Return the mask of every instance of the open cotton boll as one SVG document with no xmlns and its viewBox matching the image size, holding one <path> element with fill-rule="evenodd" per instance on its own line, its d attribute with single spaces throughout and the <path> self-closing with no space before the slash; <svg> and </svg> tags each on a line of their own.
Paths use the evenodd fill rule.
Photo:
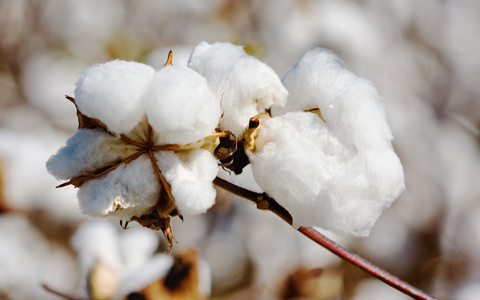
<svg viewBox="0 0 480 300">
<path fill-rule="evenodd" d="M 108 215 L 116 216 L 122 219 L 130 220 L 134 216 L 140 216 L 157 203 L 160 191 L 160 187 L 158 184 L 158 179 L 154 173 L 149 157 L 142 156 L 126 165 L 123 164 L 106 175 L 97 179 L 90 180 L 83 184 L 78 193 L 80 208 L 84 214 L 100 217 Z"/>
<path fill-rule="evenodd" d="M 81 280 L 78 287 L 78 295 L 80 299 L 90 298 L 89 292 L 90 288 L 89 277 L 93 268 L 98 263 L 104 264 L 115 273 L 121 273 L 125 271 L 122 261 L 122 254 L 119 246 L 119 238 L 117 230 L 112 223 L 107 220 L 103 219 L 86 222 L 80 225 L 75 233 L 71 238 L 70 243 L 77 254 L 78 263 L 80 268 L 80 276 Z"/>
<path fill-rule="evenodd" d="M 383 209 L 389 206 L 404 189 L 402 168 L 398 158 L 391 148 L 386 147 L 368 151 L 361 151 L 344 144 L 330 128 L 316 114 L 304 112 L 292 112 L 284 115 L 265 120 L 256 139 L 256 151 L 250 155 L 254 176 L 260 187 L 271 196 L 293 216 L 293 226 L 315 226 L 324 228 L 338 234 L 361 236 L 367 235 Z"/>
<path fill-rule="evenodd" d="M 250 118 L 270 107 L 272 104 L 283 105 L 289 92 L 283 86 L 277 74 L 267 65 L 254 57 L 247 55 L 241 46 L 236 46 L 229 43 L 221 43 L 209 44 L 203 41 L 193 50 L 188 66 L 207 78 L 208 83 L 218 99 L 222 100 L 221 105 L 224 111 L 224 115 L 220 122 L 220 127 L 223 131 L 230 130 L 238 138 L 242 138 Z"/>
<path fill-rule="evenodd" d="M 201 149 L 197 149 L 189 153 L 178 155 L 169 151 L 161 151 L 156 154 L 158 165 L 160 169 L 172 188 L 172 193 L 175 199 L 175 202 L 181 214 L 186 215 L 194 215 L 203 213 L 215 203 L 216 192 L 212 183 L 216 176 L 218 171 L 217 161 L 209 151 Z"/>
<path fill-rule="evenodd" d="M 127 133 L 139 123 L 145 112 L 145 101 L 143 97 L 149 86 L 155 74 L 155 70 L 150 66 L 135 62 L 129 62 L 120 60 L 116 60 L 102 64 L 98 64 L 91 67 L 86 70 L 76 84 L 75 94 L 76 104 L 81 112 L 89 117 L 99 119 L 111 130 L 118 133 Z"/>
<path fill-rule="evenodd" d="M 67 180 L 74 177 L 83 175 L 119 161 L 128 156 L 133 154 L 138 151 L 134 145 L 130 145 L 123 143 L 118 139 L 106 132 L 98 130 L 86 129 L 79 129 L 71 138 L 67 140 L 65 147 L 60 148 L 58 152 L 47 161 L 47 170 L 58 179 Z"/>
<path fill-rule="evenodd" d="M 146 95 L 147 101 L 146 112 L 149 122 L 158 134 L 158 144 L 184 144 L 193 143 L 211 134 L 217 126 L 221 115 L 220 105 L 219 101 L 210 89 L 205 78 L 194 71 L 186 67 L 174 66 L 169 66 L 162 69 L 155 74 L 151 87 Z"/>
</svg>

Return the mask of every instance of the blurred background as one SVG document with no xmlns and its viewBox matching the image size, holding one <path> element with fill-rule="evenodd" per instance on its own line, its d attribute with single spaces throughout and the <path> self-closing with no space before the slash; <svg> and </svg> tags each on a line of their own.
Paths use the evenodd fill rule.
<svg viewBox="0 0 480 300">
<path fill-rule="evenodd" d="M 297 0 L 212 0 L 208 1 L 126 0 L 0 0 L 0 299 L 61 299 L 41 288 L 42 282 L 69 295 L 81 297 L 91 266 L 83 253 L 97 261 L 112 256 L 108 251 L 133 252 L 109 238 L 97 240 L 79 239 L 77 228 L 93 222 L 79 213 L 74 189 L 54 189 L 58 183 L 46 171 L 45 162 L 77 129 L 76 109 L 63 95 L 73 95 L 76 80 L 89 65 L 118 58 L 143 62 L 158 68 L 164 64 L 169 50 L 174 50 L 174 64 L 185 65 L 192 50 L 200 42 L 229 42 L 245 46 L 246 51 L 269 64 L 280 77 L 310 49 L 319 46 L 334 50 L 356 74 L 372 80 L 386 100 L 387 115 L 395 137 L 394 146 L 403 164 L 406 178 L 406 191 L 380 218 L 369 237 L 361 239 L 331 236 L 336 241 L 406 281 L 442 299 L 480 300 L 480 2 L 475 0 L 331 1 Z M 203 290 L 203 297 L 217 299 L 409 299 L 313 243 L 269 212 L 259 211 L 250 203 L 218 190 L 217 204 L 204 215 L 186 218 L 184 223 L 175 219 L 173 224 L 176 240 L 173 256 L 193 247 L 210 270 L 197 275 L 210 289 Z M 165 252 L 166 244 L 162 235 L 147 236 L 149 248 L 148 254 Z M 125 236 L 116 219 L 106 219 L 116 229 L 104 232 L 105 236 Z M 250 188 L 256 188 L 247 173 L 233 181 Z M 140 276 L 143 270 L 138 268 L 128 276 Z M 143 231 L 137 224 L 131 224 L 132 230 Z"/>
</svg>

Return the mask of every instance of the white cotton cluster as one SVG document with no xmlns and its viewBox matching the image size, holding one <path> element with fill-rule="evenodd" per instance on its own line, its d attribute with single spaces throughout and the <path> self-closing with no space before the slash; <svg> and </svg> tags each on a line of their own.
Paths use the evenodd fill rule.
<svg viewBox="0 0 480 300">
<path fill-rule="evenodd" d="M 391 145 L 392 136 L 385 116 L 382 100 L 370 82 L 360 78 L 344 68 L 343 62 L 333 53 L 319 47 L 307 53 L 283 78 L 283 82 L 290 94 L 287 104 L 283 107 L 275 107 L 272 111 L 274 117 L 265 121 L 262 125 L 256 143 L 256 151 L 250 155 L 255 178 L 261 188 L 289 211 L 293 218 L 294 226 L 318 226 L 336 233 L 360 236 L 366 236 L 383 210 L 391 204 L 404 189 L 404 179 L 402 166 Z M 313 113 L 303 111 L 319 107 L 325 121 Z"/>
<path fill-rule="evenodd" d="M 166 143 L 176 143 L 183 144 L 195 142 L 212 132 L 218 124 L 218 120 L 221 114 L 219 104 L 209 87 L 204 77 L 188 68 L 177 66 L 171 66 L 162 69 L 157 72 L 151 67 L 140 63 L 117 60 L 103 64 L 95 65 L 86 70 L 78 81 L 75 93 L 76 103 L 80 111 L 87 116 L 101 120 L 114 133 L 128 134 L 142 119 L 146 114 L 151 125 L 160 135 L 160 141 Z"/>
<path fill-rule="evenodd" d="M 285 103 L 288 92 L 283 86 L 277 74 L 267 65 L 256 58 L 248 55 L 241 46 L 236 46 L 229 43 L 221 43 L 209 44 L 203 41 L 193 50 L 188 66 L 199 73 L 206 77 L 209 84 L 218 99 L 221 99 L 221 103 L 224 113 L 219 126 L 223 131 L 230 130 L 237 138 L 241 139 L 248 124 L 250 118 L 269 108 L 274 104 L 281 106 Z"/>
<path fill-rule="evenodd" d="M 77 83 L 75 94 L 75 102 L 80 112 L 105 124 L 108 130 L 80 128 L 67 142 L 47 163 L 48 171 L 59 179 L 64 180 L 100 173 L 114 166 L 119 166 L 95 178 L 91 178 L 81 185 L 78 194 L 81 212 L 93 216 L 114 215 L 127 220 L 134 216 L 139 217 L 156 204 L 160 196 L 161 187 L 158 175 L 154 171 L 153 162 L 146 152 L 126 163 L 121 162 L 142 150 L 136 144 L 128 141 L 128 139 L 147 144 L 148 140 L 149 125 L 153 129 L 151 142 L 156 146 L 169 145 L 184 145 L 196 143 L 215 132 L 221 113 L 219 102 L 209 87 L 205 78 L 189 68 L 169 65 L 156 72 L 152 67 L 139 63 L 116 60 L 87 69 Z M 216 194 L 212 184 L 217 172 L 217 162 L 210 151 L 186 149 L 179 152 L 153 150 L 159 167 L 170 185 L 180 213 L 188 215 L 202 213 L 213 205 Z"/>
</svg>

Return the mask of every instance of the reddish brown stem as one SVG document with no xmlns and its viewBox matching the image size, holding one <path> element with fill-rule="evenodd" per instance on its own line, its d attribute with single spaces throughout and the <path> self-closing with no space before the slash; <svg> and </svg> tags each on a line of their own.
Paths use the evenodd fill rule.
<svg viewBox="0 0 480 300">
<path fill-rule="evenodd" d="M 352 252 L 326 237 L 311 227 L 305 227 L 301 226 L 298 230 L 306 236 L 320 245 L 324 247 L 336 255 L 346 260 L 382 281 L 414 299 L 431 300 L 438 300 L 438 299 L 407 283 L 356 254 Z"/>
<path fill-rule="evenodd" d="M 298 230 L 306 236 L 333 253 L 351 263 L 370 274 L 403 293 L 415 299 L 426 300 L 438 300 L 438 299 L 405 282 L 361 257 L 355 254 L 326 237 L 311 227 L 305 227 L 301 226 Z M 272 198 L 268 197 L 265 193 L 261 194 L 247 190 L 217 177 L 214 181 L 215 185 L 236 195 L 256 203 L 259 209 L 270 210 L 292 226 L 292 219 L 289 213 Z"/>
</svg>

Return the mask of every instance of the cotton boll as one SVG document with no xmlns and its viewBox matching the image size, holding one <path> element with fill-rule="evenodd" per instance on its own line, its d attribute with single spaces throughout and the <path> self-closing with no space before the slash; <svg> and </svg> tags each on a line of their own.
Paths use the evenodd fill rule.
<svg viewBox="0 0 480 300">
<path fill-rule="evenodd" d="M 168 151 L 159 151 L 156 155 L 158 165 L 163 175 L 172 187 L 172 193 L 175 199 L 175 202 L 181 214 L 186 215 L 194 215 L 203 213 L 214 204 L 216 193 L 212 183 L 218 171 L 216 159 L 208 150 L 198 149 L 190 153 L 186 153 L 179 156 L 172 152 Z"/>
<path fill-rule="evenodd" d="M 283 105 L 288 94 L 274 71 L 264 63 L 253 57 L 246 54 L 242 47 L 226 43 L 209 44 L 203 41 L 194 50 L 189 61 L 189 67 L 206 77 L 209 84 L 218 99 L 222 100 L 221 104 L 225 113 L 220 123 L 220 129 L 232 131 L 238 138 L 242 137 L 250 118 L 270 107 L 272 104 Z"/>
<path fill-rule="evenodd" d="M 186 144 L 195 142 L 211 134 L 218 125 L 221 114 L 220 106 L 218 100 L 208 86 L 206 79 L 202 76 L 194 71 L 186 67 L 174 66 L 167 66 L 155 74 L 151 87 L 147 94 L 147 106 L 146 111 L 149 122 L 158 134 L 158 144 Z"/>
<path fill-rule="evenodd" d="M 81 112 L 87 116 L 101 120 L 111 130 L 118 133 L 127 133 L 135 127 L 141 120 L 145 112 L 145 101 L 143 97 L 149 86 L 155 74 L 155 70 L 151 67 L 137 62 L 128 62 L 120 60 L 116 60 L 101 64 L 95 65 L 87 69 L 77 83 L 77 87 L 75 91 L 76 104 Z"/>
<path fill-rule="evenodd" d="M 83 129 L 79 129 L 67 142 L 65 147 L 62 148 L 46 162 L 48 171 L 58 179 L 67 180 L 74 177 L 83 175 L 95 171 L 108 165 L 112 165 L 117 162 L 133 154 L 139 150 L 133 145 L 126 144 L 110 134 L 101 130 Z"/>
<path fill-rule="evenodd" d="M 157 203 L 160 191 L 160 187 L 158 183 L 158 179 L 154 173 L 150 159 L 144 155 L 126 165 L 121 165 L 114 170 L 100 178 L 88 181 L 82 185 L 78 193 L 80 208 L 84 214 L 101 217 L 99 216 L 113 215 L 123 219 L 129 220 L 134 216 L 140 216 Z"/>
<path fill-rule="evenodd" d="M 316 114 L 303 112 L 292 112 L 284 115 L 265 120 L 256 139 L 256 150 L 250 156 L 254 176 L 260 187 L 286 209 L 292 215 L 294 226 L 318 226 L 336 233 L 360 236 L 368 235 L 369 231 L 384 208 L 389 206 L 403 190 L 403 171 L 398 158 L 390 147 L 378 148 L 360 151 L 343 142 Z"/>
</svg>

